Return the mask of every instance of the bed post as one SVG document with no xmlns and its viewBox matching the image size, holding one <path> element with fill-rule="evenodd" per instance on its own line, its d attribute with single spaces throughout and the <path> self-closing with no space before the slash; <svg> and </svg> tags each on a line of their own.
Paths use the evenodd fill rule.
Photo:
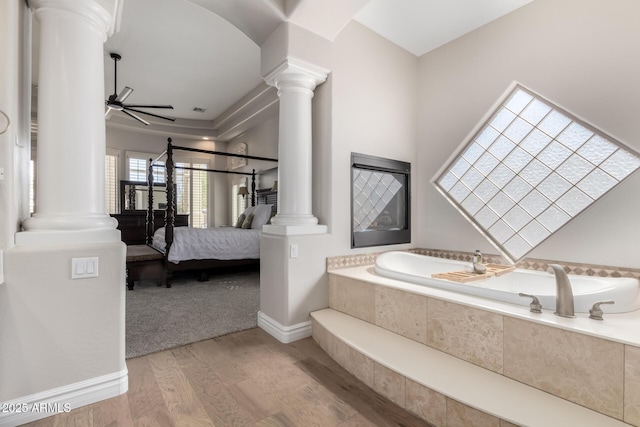
<svg viewBox="0 0 640 427">
<path fill-rule="evenodd" d="M 146 242 L 149 246 L 152 244 L 154 229 L 153 189 L 154 184 L 153 179 L 153 159 L 149 158 L 149 163 L 147 180 L 148 188 L 148 206 L 146 218 Z"/>
<path fill-rule="evenodd" d="M 166 244 L 165 253 L 165 277 L 166 287 L 171 287 L 172 275 L 168 259 L 169 250 L 173 242 L 174 230 L 174 223 L 175 199 L 173 178 L 174 168 L 172 139 L 168 138 L 166 167 L 167 205 L 165 220 L 165 240 Z"/>
<path fill-rule="evenodd" d="M 253 169 L 252 172 L 251 192 L 251 206 L 255 206 L 256 200 L 256 187 L 255 178 L 256 174 L 255 173 L 255 169 Z"/>
</svg>

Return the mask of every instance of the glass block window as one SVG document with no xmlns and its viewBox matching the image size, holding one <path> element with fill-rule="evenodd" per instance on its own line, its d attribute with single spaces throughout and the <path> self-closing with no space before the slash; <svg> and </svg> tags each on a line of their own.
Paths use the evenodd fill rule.
<svg viewBox="0 0 640 427">
<path fill-rule="evenodd" d="M 640 156 L 613 139 L 536 94 L 518 85 L 451 162 L 433 181 L 437 189 L 511 261 L 516 262 L 639 168 Z"/>
</svg>

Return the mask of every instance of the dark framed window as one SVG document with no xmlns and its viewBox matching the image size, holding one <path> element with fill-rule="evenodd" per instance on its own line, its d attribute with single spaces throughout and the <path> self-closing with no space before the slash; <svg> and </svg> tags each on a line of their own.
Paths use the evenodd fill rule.
<svg viewBox="0 0 640 427">
<path fill-rule="evenodd" d="M 407 243 L 411 242 L 410 219 L 410 163 L 356 153 L 351 153 L 351 248 Z"/>
</svg>

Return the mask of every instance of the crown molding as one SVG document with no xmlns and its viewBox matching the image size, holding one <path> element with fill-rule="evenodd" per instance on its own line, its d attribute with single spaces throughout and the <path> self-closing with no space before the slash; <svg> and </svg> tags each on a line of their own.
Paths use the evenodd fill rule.
<svg viewBox="0 0 640 427">
<path fill-rule="evenodd" d="M 224 142 L 234 138 L 268 119 L 277 115 L 279 99 L 275 89 L 262 82 L 251 91 L 214 120 L 198 120 L 178 119 L 174 122 L 167 122 L 160 119 L 149 118 L 150 125 L 146 126 L 135 120 L 121 114 L 112 114 L 106 123 L 108 128 L 115 128 L 133 132 L 164 136 L 171 136 L 176 138 L 198 140 L 205 138 L 219 142 Z"/>
</svg>

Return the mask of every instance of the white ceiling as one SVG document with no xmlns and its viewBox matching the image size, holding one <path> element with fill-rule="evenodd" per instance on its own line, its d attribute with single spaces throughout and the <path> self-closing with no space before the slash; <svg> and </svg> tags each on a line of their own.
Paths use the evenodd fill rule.
<svg viewBox="0 0 640 427">
<path fill-rule="evenodd" d="M 110 51 L 118 53 L 123 57 L 118 63 L 118 87 L 115 92 L 119 93 L 125 85 L 135 89 L 125 102 L 132 104 L 172 104 L 175 110 L 147 110 L 186 119 L 212 120 L 261 82 L 260 71 L 260 49 L 252 40 L 223 18 L 198 6 L 182 0 L 130 0 L 124 2 L 120 31 L 109 38 L 105 44 L 105 89 L 108 94 L 114 93 L 113 62 L 109 56 Z M 194 107 L 205 108 L 204 114 L 192 111 Z"/>
<path fill-rule="evenodd" d="M 118 66 L 117 94 L 127 85 L 134 90 L 125 103 L 138 104 L 172 104 L 175 110 L 147 110 L 183 119 L 212 121 L 260 83 L 260 45 L 278 25 L 288 19 L 326 37 L 334 37 L 348 21 L 348 16 L 355 13 L 356 20 L 415 55 L 420 56 L 533 0 L 351 0 L 346 4 L 343 0 L 125 0 L 120 31 L 110 37 L 105 44 L 105 98 L 114 92 L 113 65 L 109 52 L 115 52 L 123 56 Z M 328 19 L 339 16 L 340 22 L 332 26 Z M 34 81 L 37 85 L 38 70 L 34 62 Z M 205 108 L 204 114 L 192 111 L 194 107 Z M 37 55 L 37 41 L 34 35 L 34 51 Z M 143 116 L 154 124 L 159 120 Z"/>
<path fill-rule="evenodd" d="M 359 22 L 415 55 L 420 56 L 523 6 L 533 0 L 372 0 L 354 17 Z"/>
</svg>

